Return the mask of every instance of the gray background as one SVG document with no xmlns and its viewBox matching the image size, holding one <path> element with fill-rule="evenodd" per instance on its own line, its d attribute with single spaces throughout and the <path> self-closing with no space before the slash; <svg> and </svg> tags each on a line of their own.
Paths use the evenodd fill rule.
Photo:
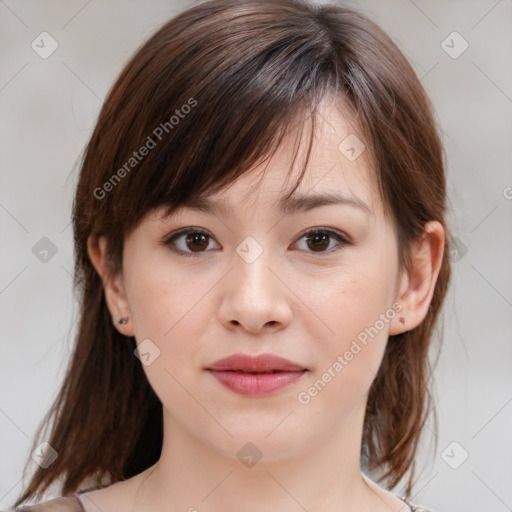
<svg viewBox="0 0 512 512">
<path fill-rule="evenodd" d="M 511 439 L 512 401 L 511 343 L 512 323 L 512 163 L 512 0 L 447 1 L 378 0 L 346 3 L 360 8 L 388 32 L 413 64 L 436 108 L 447 153 L 451 228 L 459 241 L 452 287 L 446 303 L 444 347 L 436 373 L 440 431 L 427 430 L 419 461 L 424 470 L 412 500 L 439 512 L 512 511 L 512 443 Z M 30 1 L 0 0 L 0 222 L 2 234 L 0 276 L 1 347 L 0 446 L 0 508 L 12 504 L 21 490 L 22 467 L 28 455 L 35 430 L 58 390 L 73 341 L 77 310 L 71 290 L 73 262 L 70 210 L 76 178 L 76 163 L 91 132 L 103 98 L 132 51 L 170 17 L 192 3 L 172 1 Z M 59 43 L 56 51 L 44 60 L 30 45 L 45 30 Z M 31 249 L 46 236 L 58 251 L 42 262 Z M 426 448 L 437 435 L 438 451 L 428 458 Z M 464 43 L 454 30 L 470 45 L 466 51 L 454 59 Z"/>
</svg>

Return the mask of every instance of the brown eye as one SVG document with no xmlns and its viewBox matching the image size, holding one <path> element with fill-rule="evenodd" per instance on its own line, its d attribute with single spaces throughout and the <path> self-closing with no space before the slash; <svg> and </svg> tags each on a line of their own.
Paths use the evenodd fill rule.
<svg viewBox="0 0 512 512">
<path fill-rule="evenodd" d="M 194 252 L 198 252 L 204 249 L 208 246 L 207 235 L 200 233 L 192 233 L 187 235 L 186 240 L 187 247 L 194 251 Z"/>
<path fill-rule="evenodd" d="M 314 250 L 318 249 L 322 250 L 328 248 L 329 244 L 329 235 L 316 233 L 307 239 L 309 243 L 308 245 L 309 247 L 314 249 Z"/>
<path fill-rule="evenodd" d="M 186 230 L 181 230 L 167 238 L 163 242 L 164 244 L 170 246 L 171 250 L 181 255 L 189 257 L 205 252 L 209 245 L 210 235 L 205 232 L 195 229 L 184 229 Z"/>
<path fill-rule="evenodd" d="M 172 251 L 180 255 L 188 257 L 199 256 L 203 253 L 208 252 L 209 242 L 214 239 L 207 233 L 198 229 L 188 228 L 172 234 L 163 241 L 163 244 L 169 246 Z M 328 229 L 314 229 L 305 233 L 301 238 L 307 241 L 307 247 L 306 252 L 312 253 L 316 253 L 320 255 L 329 254 L 338 250 L 351 243 L 348 239 L 339 233 Z M 328 250 L 333 240 L 337 242 L 332 250 Z"/>
<path fill-rule="evenodd" d="M 350 243 L 344 236 L 334 231 L 326 229 L 315 229 L 307 232 L 300 238 L 305 238 L 307 241 L 308 252 L 323 254 L 324 253 L 330 253 L 342 248 Z M 329 248 L 332 238 L 338 242 L 338 249 L 330 250 L 326 250 Z"/>
</svg>

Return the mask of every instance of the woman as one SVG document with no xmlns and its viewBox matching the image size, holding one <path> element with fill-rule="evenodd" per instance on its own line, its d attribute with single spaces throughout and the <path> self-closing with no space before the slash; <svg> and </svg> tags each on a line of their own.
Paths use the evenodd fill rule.
<svg viewBox="0 0 512 512">
<path fill-rule="evenodd" d="M 193 510 L 369 511 L 423 510 L 409 500 L 414 480 L 414 458 L 425 420 L 431 410 L 429 348 L 450 278 L 443 153 L 429 100 L 409 63 L 385 33 L 361 14 L 345 7 L 307 3 L 299 0 L 259 1 L 216 0 L 193 6 L 169 21 L 138 50 L 109 92 L 84 155 L 73 208 L 75 244 L 75 281 L 82 305 L 76 344 L 60 394 L 44 422 L 54 420 L 49 435 L 33 443 L 39 466 L 14 506 L 20 506 L 60 481 L 63 496 L 25 509 L 32 510 L 136 511 Z M 408 475 L 404 496 L 389 491 Z M 379 486 L 364 473 L 370 473 L 386 486 Z"/>
</svg>

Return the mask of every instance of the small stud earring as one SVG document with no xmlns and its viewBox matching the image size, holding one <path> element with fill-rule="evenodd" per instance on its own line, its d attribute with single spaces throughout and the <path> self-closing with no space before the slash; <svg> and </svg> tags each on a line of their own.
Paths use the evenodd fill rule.
<svg viewBox="0 0 512 512">
<path fill-rule="evenodd" d="M 117 320 L 118 323 L 122 325 L 125 325 L 128 321 L 128 317 L 123 317 L 125 318 L 121 318 Z"/>
<path fill-rule="evenodd" d="M 400 317 L 399 319 L 400 323 L 404 324 L 405 323 L 405 319 L 404 317 Z"/>
</svg>

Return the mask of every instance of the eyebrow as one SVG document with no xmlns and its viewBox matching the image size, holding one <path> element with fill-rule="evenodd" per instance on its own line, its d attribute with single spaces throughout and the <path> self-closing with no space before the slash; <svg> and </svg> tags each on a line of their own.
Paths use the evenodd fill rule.
<svg viewBox="0 0 512 512">
<path fill-rule="evenodd" d="M 374 214 L 368 205 L 358 198 L 341 193 L 325 192 L 325 193 L 302 196 L 283 197 L 279 200 L 277 208 L 282 214 L 289 215 L 300 212 L 305 212 L 322 206 L 331 205 L 341 205 L 354 207 L 365 211 L 370 214 Z M 195 197 L 190 199 L 181 206 L 183 207 L 217 216 L 227 216 L 233 213 L 232 208 L 223 203 L 215 201 L 207 197 Z"/>
</svg>

